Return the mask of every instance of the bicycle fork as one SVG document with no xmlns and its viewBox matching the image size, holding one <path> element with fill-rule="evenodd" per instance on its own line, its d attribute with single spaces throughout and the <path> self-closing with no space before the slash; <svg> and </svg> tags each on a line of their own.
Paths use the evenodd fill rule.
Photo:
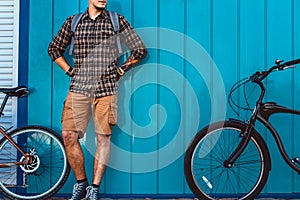
<svg viewBox="0 0 300 200">
<path fill-rule="evenodd" d="M 258 103 L 254 109 L 254 110 L 248 124 L 247 125 L 245 129 L 240 133 L 240 137 L 242 137 L 242 139 L 238 146 L 235 150 L 229 157 L 228 159 L 223 162 L 224 167 L 229 168 L 231 168 L 234 164 L 235 162 L 243 152 L 246 148 L 250 141 L 251 137 L 252 129 L 253 131 L 257 115 L 260 108 L 260 104 Z"/>
<path fill-rule="evenodd" d="M 265 89 L 264 86 L 258 78 L 259 77 L 255 76 L 251 78 L 253 82 L 257 83 L 261 89 L 261 93 L 259 98 L 254 108 L 250 119 L 244 131 L 242 131 L 240 135 L 242 138 L 241 142 L 240 143 L 234 152 L 230 155 L 228 159 L 224 161 L 223 165 L 227 168 L 231 168 L 235 162 L 239 157 L 245 149 L 250 141 L 251 137 L 252 130 L 254 129 L 255 121 L 256 123 L 257 116 L 261 108 L 263 98 L 265 93 Z"/>
<path fill-rule="evenodd" d="M 229 168 L 231 168 L 234 164 L 235 162 L 243 152 L 247 146 L 250 140 L 251 136 L 251 132 L 253 128 L 253 125 L 248 125 L 246 129 L 242 132 L 241 131 L 240 137 L 241 135 L 242 139 L 238 146 L 235 150 L 229 157 L 228 159 L 223 162 L 224 167 Z"/>
</svg>

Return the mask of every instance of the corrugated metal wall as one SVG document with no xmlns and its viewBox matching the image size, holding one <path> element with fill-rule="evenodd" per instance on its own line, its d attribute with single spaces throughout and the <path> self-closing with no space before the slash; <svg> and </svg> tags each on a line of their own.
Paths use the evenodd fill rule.
<svg viewBox="0 0 300 200">
<path fill-rule="evenodd" d="M 183 175 L 183 160 L 182 155 L 189 141 L 198 129 L 210 122 L 212 115 L 220 116 L 226 109 L 221 94 L 228 91 L 233 83 L 254 71 L 271 66 L 276 58 L 287 60 L 300 57 L 300 0 L 232 0 L 228 1 L 216 0 L 109 0 L 109 9 L 114 10 L 125 16 L 141 35 L 149 49 L 149 56 L 145 61 L 129 73 L 120 81 L 119 102 L 119 125 L 114 128 L 111 161 L 101 188 L 103 193 L 112 194 L 190 194 Z M 67 92 L 69 79 L 65 75 L 50 59 L 47 54 L 47 47 L 51 39 L 55 35 L 67 16 L 86 10 L 87 0 L 76 1 L 72 0 L 30 0 L 29 45 L 29 86 L 37 89 L 29 98 L 28 120 L 30 124 L 39 124 L 51 127 L 60 132 L 60 119 L 63 102 Z M 267 96 L 271 101 L 276 100 L 290 107 L 300 108 L 300 84 L 299 79 L 300 71 L 296 69 L 272 75 L 267 83 L 269 90 Z M 272 155 L 272 172 L 264 193 L 288 193 L 300 191 L 300 180 L 296 173 L 292 172 L 282 160 L 271 136 L 266 136 Z M 287 123 L 281 123 L 281 118 L 275 120 L 283 134 L 283 139 L 287 145 L 287 151 L 296 155 L 300 153 L 297 118 L 287 117 Z M 93 143 L 88 136 L 83 142 L 87 156 L 88 175 L 91 177 Z M 72 175 L 62 192 L 71 192 L 74 179 Z M 232 111 L 228 110 L 227 116 L 232 116 Z M 208 59 L 209 54 L 216 66 Z M 94 136 L 89 128 L 88 135 Z"/>
</svg>

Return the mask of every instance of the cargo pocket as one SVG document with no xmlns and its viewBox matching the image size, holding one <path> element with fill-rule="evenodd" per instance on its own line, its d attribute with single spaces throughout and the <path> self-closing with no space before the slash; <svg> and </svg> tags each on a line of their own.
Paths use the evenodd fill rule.
<svg viewBox="0 0 300 200">
<path fill-rule="evenodd" d="M 116 95 L 113 95 L 112 97 L 109 113 L 109 123 L 112 127 L 113 126 L 117 124 L 117 100 Z"/>
<path fill-rule="evenodd" d="M 69 93 L 68 95 L 63 103 L 63 108 L 61 118 L 61 122 L 65 121 L 63 120 L 68 120 L 73 119 L 72 116 L 73 118 L 72 112 L 73 114 L 73 109 L 72 100 L 69 100 L 73 98 L 72 97 L 71 98 Z"/>
<path fill-rule="evenodd" d="M 61 116 L 61 122 L 62 124 L 65 114 L 64 115 L 65 112 L 65 100 L 63 103 L 63 108 Z"/>
</svg>

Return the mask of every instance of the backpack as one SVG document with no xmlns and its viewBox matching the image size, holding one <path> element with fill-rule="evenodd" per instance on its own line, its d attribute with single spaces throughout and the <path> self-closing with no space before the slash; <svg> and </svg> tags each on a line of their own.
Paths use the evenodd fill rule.
<svg viewBox="0 0 300 200">
<path fill-rule="evenodd" d="M 118 16 L 116 12 L 113 12 L 109 11 L 110 18 L 115 32 L 117 33 L 116 38 L 118 53 L 121 54 L 122 52 L 122 48 L 119 33 L 119 29 L 120 29 Z M 80 13 L 79 13 L 74 16 L 71 23 L 71 29 L 72 33 L 74 33 L 76 29 L 78 24 L 84 13 L 84 12 Z M 72 55 L 74 50 L 74 34 L 73 34 L 71 42 L 69 51 L 69 55 Z"/>
</svg>

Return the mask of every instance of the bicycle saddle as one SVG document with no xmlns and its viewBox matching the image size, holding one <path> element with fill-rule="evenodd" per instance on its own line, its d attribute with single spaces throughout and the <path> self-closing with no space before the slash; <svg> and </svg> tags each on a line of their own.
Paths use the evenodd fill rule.
<svg viewBox="0 0 300 200">
<path fill-rule="evenodd" d="M 28 88 L 25 86 L 17 86 L 19 87 L 9 88 L 0 88 L 0 93 L 3 93 L 9 96 L 14 96 L 21 97 L 27 95 L 29 92 Z"/>
</svg>

